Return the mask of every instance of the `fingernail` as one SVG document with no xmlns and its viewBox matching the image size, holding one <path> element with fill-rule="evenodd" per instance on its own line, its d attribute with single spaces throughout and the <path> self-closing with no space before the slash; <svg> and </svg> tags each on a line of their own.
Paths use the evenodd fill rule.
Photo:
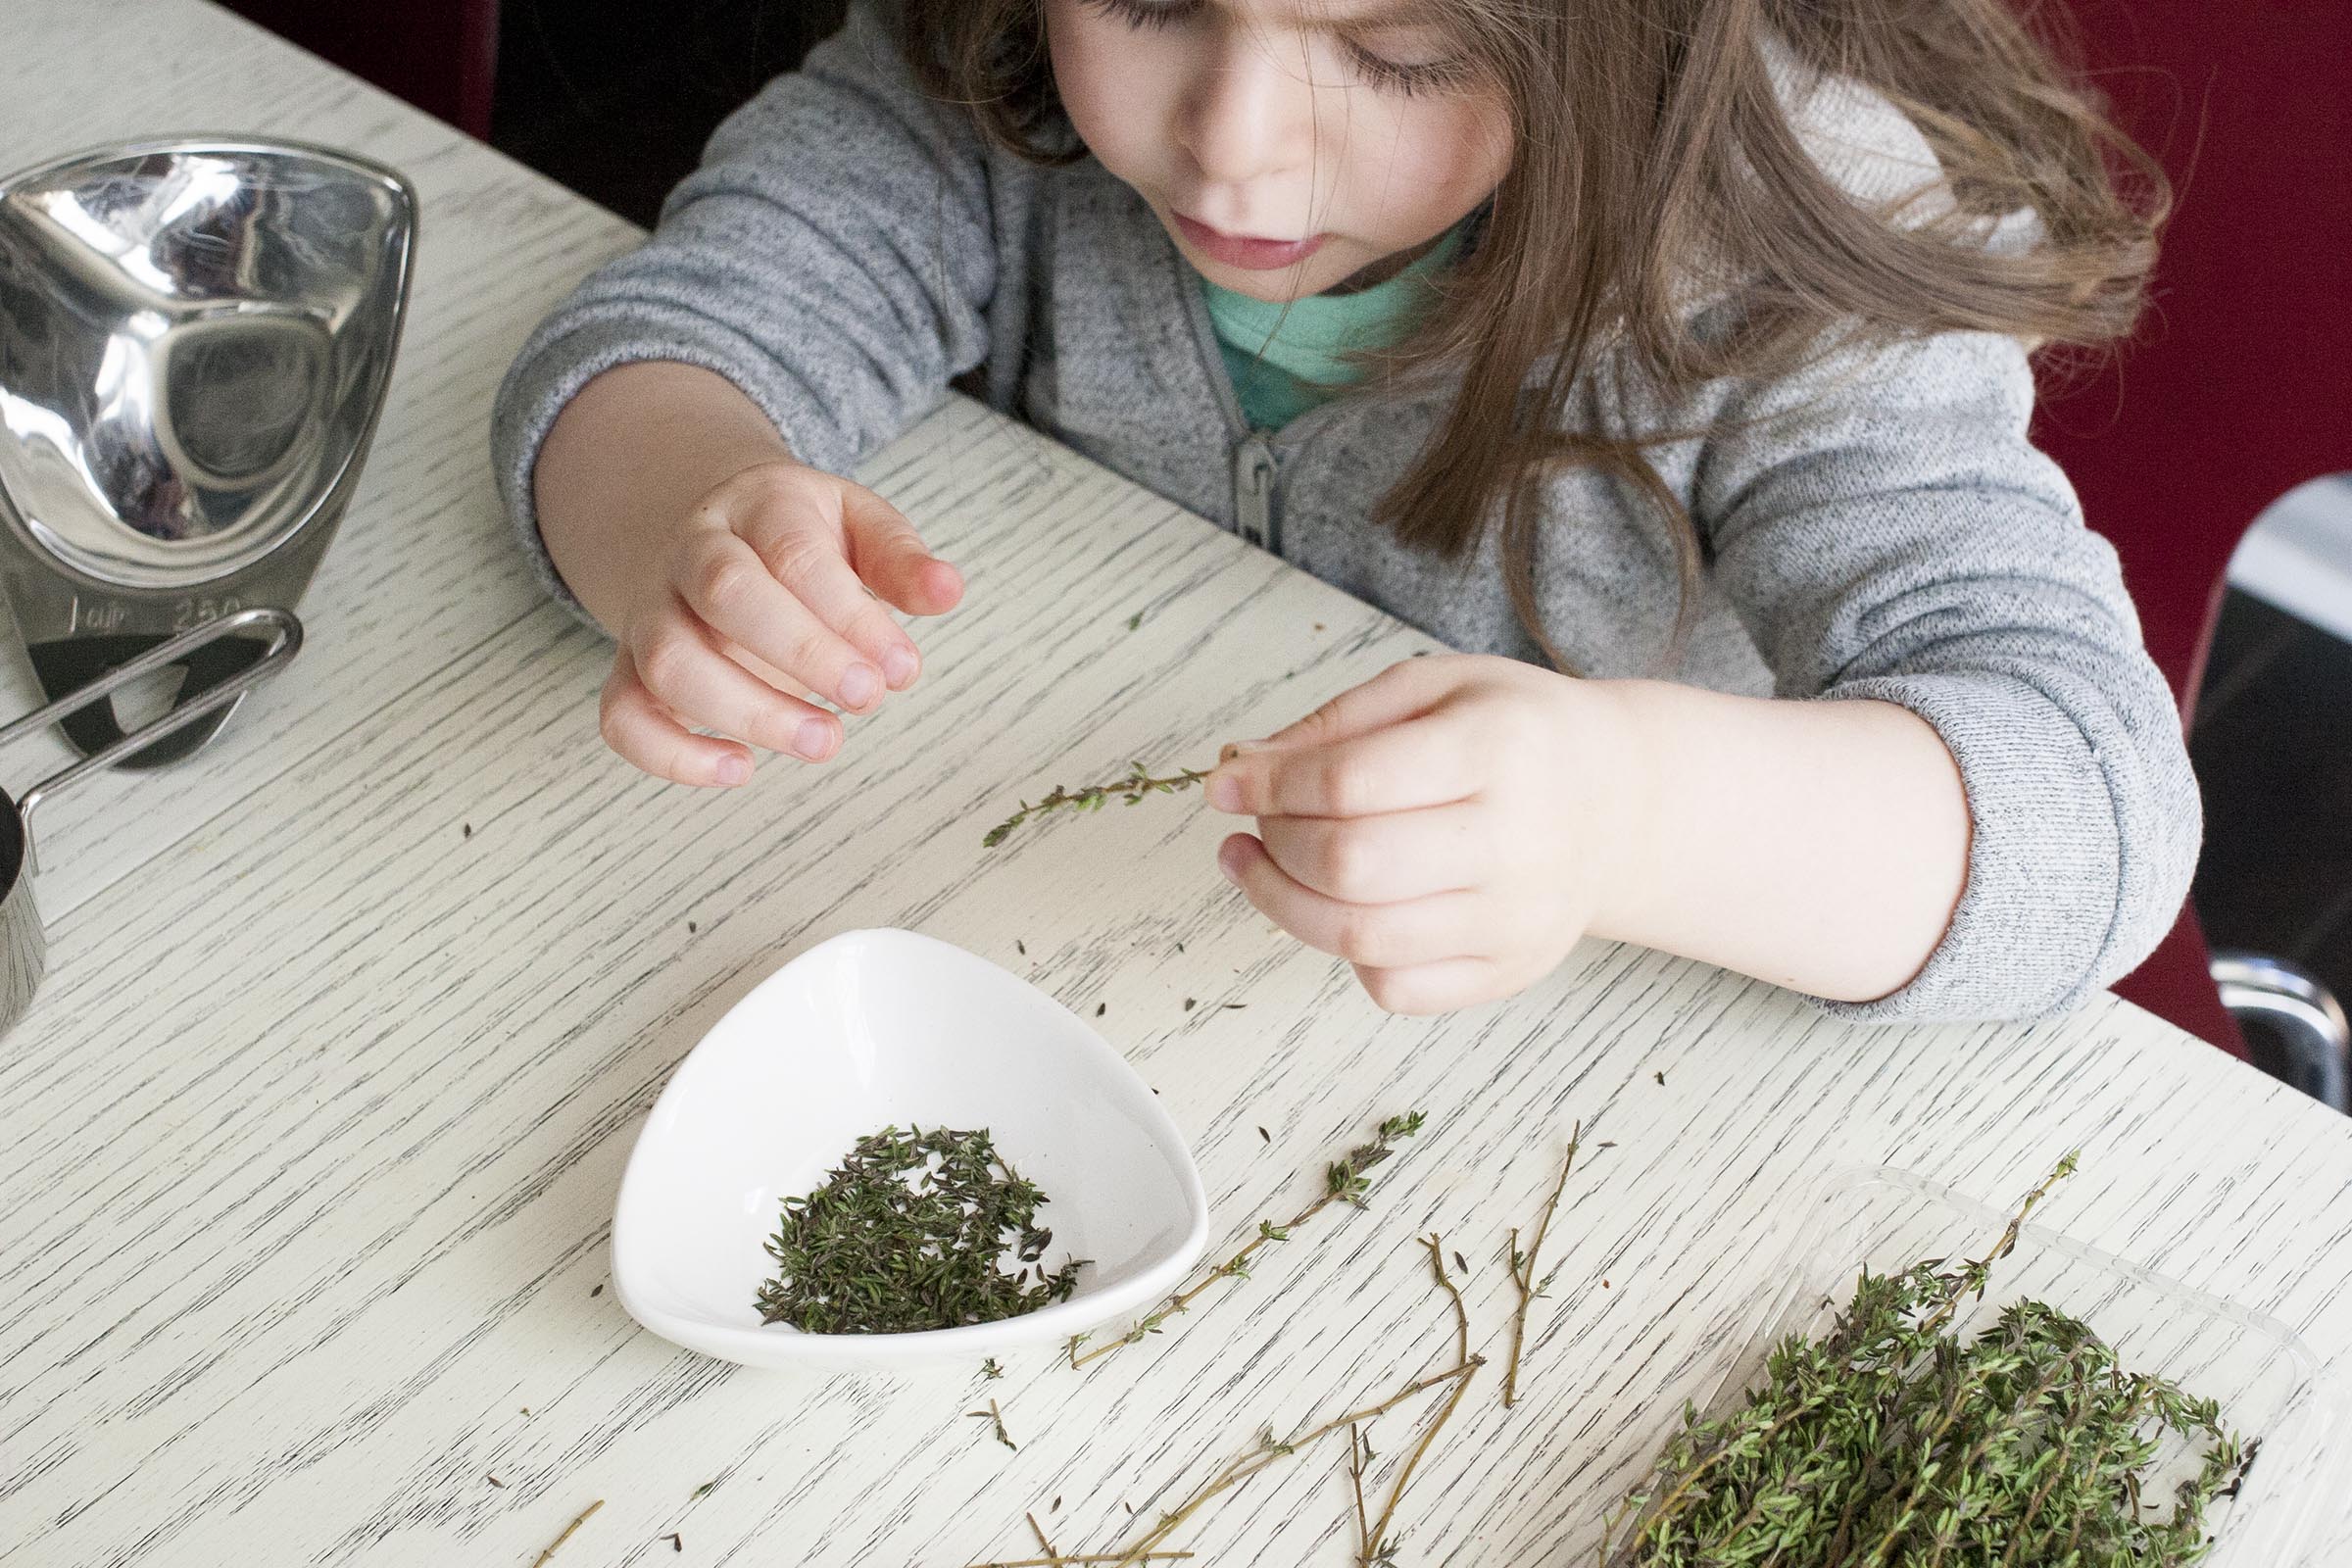
<svg viewBox="0 0 2352 1568">
<path fill-rule="evenodd" d="M 802 721 L 797 734 L 794 749 L 797 754 L 811 760 L 822 760 L 831 745 L 831 728 L 827 721 L 820 718 L 810 717 Z"/>
<path fill-rule="evenodd" d="M 752 770 L 750 761 L 738 755 L 730 755 L 721 759 L 716 765 L 715 774 L 719 783 L 728 786 L 740 785 L 748 781 Z"/>
<path fill-rule="evenodd" d="M 1220 870 L 1229 879 L 1239 883 L 1243 849 L 1239 840 L 1230 840 L 1220 847 L 1217 858 Z"/>
<path fill-rule="evenodd" d="M 872 666 L 863 662 L 855 662 L 847 669 L 840 681 L 839 694 L 844 704 L 854 709 L 862 708 L 874 700 L 879 693 L 882 678 Z"/>
<path fill-rule="evenodd" d="M 912 650 L 903 647 L 895 647 L 883 658 L 883 670 L 887 683 L 895 689 L 903 686 L 914 676 L 917 666 L 917 659 Z"/>
<path fill-rule="evenodd" d="M 1218 776 L 1211 779 L 1207 788 L 1207 799 L 1214 808 L 1230 812 L 1239 811 L 1242 808 L 1242 791 L 1238 779 L 1228 776 Z"/>
</svg>

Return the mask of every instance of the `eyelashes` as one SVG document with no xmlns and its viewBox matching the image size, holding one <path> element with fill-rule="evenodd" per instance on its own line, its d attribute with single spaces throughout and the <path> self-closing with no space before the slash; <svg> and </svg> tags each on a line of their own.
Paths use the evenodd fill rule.
<svg viewBox="0 0 2352 1568">
<path fill-rule="evenodd" d="M 1396 62 L 1371 51 L 1352 39 L 1342 41 L 1359 74 L 1374 88 L 1408 97 L 1421 92 L 1441 91 L 1459 84 L 1468 74 L 1466 63 L 1457 59 L 1419 63 Z M 1160 30 L 1199 13 L 1202 0 L 1081 0 L 1089 8 L 1140 29 Z"/>
<path fill-rule="evenodd" d="M 1194 8 L 1187 0 L 1162 0 L 1161 4 L 1149 0 L 1083 0 L 1091 8 L 1140 28 L 1161 29 L 1181 19 Z"/>
</svg>

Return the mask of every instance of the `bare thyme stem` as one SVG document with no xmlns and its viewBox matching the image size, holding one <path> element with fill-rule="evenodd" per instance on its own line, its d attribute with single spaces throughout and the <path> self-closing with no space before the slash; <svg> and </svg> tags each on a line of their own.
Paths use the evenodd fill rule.
<svg viewBox="0 0 2352 1568">
<path fill-rule="evenodd" d="M 1261 1439 L 1259 1447 L 1231 1462 L 1174 1511 L 1162 1514 L 1157 1524 L 1124 1553 L 1111 1560 L 1120 1565 L 1144 1562 L 1166 1537 L 1216 1496 L 1247 1480 L 1279 1459 L 1295 1453 L 1336 1431 L 1365 1422 L 1437 1385 L 1468 1377 L 1484 1360 L 1474 1355 L 1462 1364 L 1413 1381 L 1378 1403 L 1331 1419 L 1290 1440 Z"/>
<path fill-rule="evenodd" d="M 1441 1236 L 1434 1232 L 1420 1243 L 1429 1250 L 1433 1274 L 1449 1298 L 1457 1325 L 1457 1360 L 1471 1369 L 1459 1379 L 1401 1466 L 1380 1515 L 1366 1540 L 1361 1561 L 1364 1568 L 1373 1568 L 1380 1561 L 1390 1525 L 1414 1471 L 1464 1396 L 1479 1363 L 1470 1354 L 1468 1317 L 1458 1289 L 1446 1271 Z"/>
<path fill-rule="evenodd" d="M 533 1568 L 541 1568 L 554 1556 L 556 1552 L 587 1519 L 603 1506 L 605 1500 L 599 1497 L 579 1513 L 554 1542 L 547 1546 L 534 1561 Z"/>
<path fill-rule="evenodd" d="M 1371 1533 L 1362 1478 L 1366 1461 L 1364 1444 L 1355 1426 L 1349 1426 L 1349 1469 L 1358 1541 L 1357 1554 L 1359 1563 L 1369 1563 L 1372 1557 Z"/>
<path fill-rule="evenodd" d="M 1515 1404 L 1527 1315 L 1532 1300 L 1543 1294 L 1549 1283 L 1550 1275 L 1538 1284 L 1535 1273 L 1537 1260 L 1578 1151 L 1581 1135 L 1581 1120 L 1572 1125 L 1571 1139 L 1559 1175 L 1540 1221 L 1530 1248 L 1524 1255 L 1518 1251 L 1518 1230 L 1512 1229 L 1510 1270 L 1519 1298 L 1513 1316 L 1511 1350 L 1506 1369 L 1503 1404 L 1507 1409 Z"/>
<path fill-rule="evenodd" d="M 1116 1553 L 1065 1555 L 1056 1554 L 1043 1557 L 996 1561 L 973 1565 L 973 1568 L 1060 1568 L 1064 1565 L 1095 1564 L 1114 1564 L 1159 1560 L 1190 1559 L 1194 1555 L 1190 1550 L 1152 1551 L 1139 1558 Z"/>
</svg>

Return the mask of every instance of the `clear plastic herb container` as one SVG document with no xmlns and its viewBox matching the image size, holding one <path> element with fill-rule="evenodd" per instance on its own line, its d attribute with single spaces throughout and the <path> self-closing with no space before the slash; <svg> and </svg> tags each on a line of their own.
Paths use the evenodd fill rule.
<svg viewBox="0 0 2352 1568">
<path fill-rule="evenodd" d="M 2082 1320 L 2114 1349 L 2124 1370 L 2168 1378 L 2191 1396 L 2217 1399 L 2225 1426 L 2261 1445 L 2234 1497 L 2216 1498 L 2206 1517 L 2215 1544 L 2199 1568 L 2293 1568 L 2326 1510 L 2340 1506 L 2352 1485 L 2352 1409 L 2323 1378 L 2317 1358 L 2282 1325 L 2029 1221 L 2010 1256 L 1993 1266 L 1984 1299 L 1964 1302 L 1954 1327 L 1971 1340 L 2012 1302 L 2036 1298 Z M 1701 1409 L 1710 1418 L 1736 1408 L 1762 1376 L 1772 1348 L 1791 1335 L 1822 1339 L 1851 1298 L 1859 1272 L 1892 1273 L 1925 1258 L 1982 1258 L 1996 1245 L 2013 1212 L 1994 1209 L 1902 1169 L 1840 1171 L 1820 1183 L 1798 1202 L 1792 1239 L 1774 1277 L 1759 1290 L 1755 1329 Z M 2145 1496 L 2170 1499 L 2174 1483 L 2194 1471 L 2193 1454 L 2180 1444 L 2158 1455 Z"/>
</svg>

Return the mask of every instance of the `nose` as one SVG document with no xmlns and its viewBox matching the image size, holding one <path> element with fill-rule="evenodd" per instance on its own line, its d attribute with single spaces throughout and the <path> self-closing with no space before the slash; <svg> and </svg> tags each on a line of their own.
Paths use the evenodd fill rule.
<svg viewBox="0 0 2352 1568">
<path fill-rule="evenodd" d="M 1207 183 L 1237 185 L 1301 166 L 1311 159 L 1314 123 L 1313 87 L 1304 61 L 1289 62 L 1280 57 L 1281 42 L 1236 26 L 1208 54 L 1181 103 L 1177 137 Z"/>
</svg>

